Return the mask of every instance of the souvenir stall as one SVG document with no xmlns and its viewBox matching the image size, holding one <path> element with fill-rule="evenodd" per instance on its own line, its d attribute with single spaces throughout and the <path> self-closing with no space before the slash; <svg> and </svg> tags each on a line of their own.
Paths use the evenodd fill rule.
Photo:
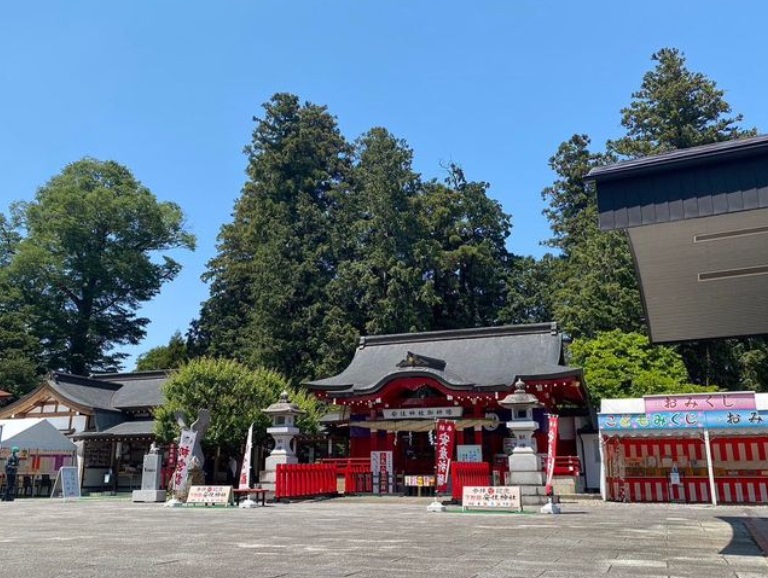
<svg viewBox="0 0 768 578">
<path fill-rule="evenodd" d="M 18 486 L 20 495 L 47 495 L 59 469 L 64 466 L 71 466 L 75 463 L 76 445 L 61 433 L 47 420 L 39 418 L 26 418 L 22 419 L 0 420 L 0 486 L 5 486 L 4 471 L 5 461 L 9 456 L 13 446 L 20 448 L 20 465 L 18 473 Z"/>
<path fill-rule="evenodd" d="M 604 399 L 598 417 L 602 458 L 602 489 L 604 500 L 638 502 L 730 503 L 768 504 L 768 395 L 751 392 L 647 396 L 641 399 Z"/>
</svg>

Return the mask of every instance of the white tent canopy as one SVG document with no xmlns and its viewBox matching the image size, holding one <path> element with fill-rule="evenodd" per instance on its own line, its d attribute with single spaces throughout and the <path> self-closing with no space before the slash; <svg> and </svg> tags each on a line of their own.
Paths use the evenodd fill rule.
<svg viewBox="0 0 768 578">
<path fill-rule="evenodd" d="M 24 418 L 17 419 L 0 420 L 0 445 L 3 449 L 17 446 L 23 450 L 36 450 L 46 452 L 70 453 L 76 451 L 76 445 L 45 419 L 39 418 Z"/>
</svg>

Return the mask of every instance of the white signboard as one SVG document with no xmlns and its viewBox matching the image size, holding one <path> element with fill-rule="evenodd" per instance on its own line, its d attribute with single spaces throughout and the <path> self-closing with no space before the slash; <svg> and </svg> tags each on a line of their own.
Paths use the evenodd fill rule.
<svg viewBox="0 0 768 578">
<path fill-rule="evenodd" d="M 456 406 L 448 406 L 450 407 L 416 408 L 382 409 L 384 419 L 427 419 L 452 418 L 461 417 L 463 412 L 463 408 Z"/>
<path fill-rule="evenodd" d="M 227 506 L 231 504 L 233 500 L 232 493 L 232 486 L 191 486 L 188 495 L 186 503 L 188 504 L 223 505 Z"/>
<path fill-rule="evenodd" d="M 457 445 L 457 461 L 460 462 L 476 462 L 474 463 L 482 462 L 482 445 Z"/>
<path fill-rule="evenodd" d="M 58 497 L 59 495 L 65 499 L 72 498 L 77 499 L 81 497 L 80 487 L 78 475 L 78 467 L 66 466 L 59 469 L 50 497 Z"/>
<path fill-rule="evenodd" d="M 373 493 L 378 494 L 393 493 L 393 455 L 392 451 L 371 451 L 371 468 L 373 484 Z"/>
<path fill-rule="evenodd" d="M 462 500 L 462 509 L 485 509 L 518 511 L 522 511 L 520 486 L 464 486 Z"/>
</svg>

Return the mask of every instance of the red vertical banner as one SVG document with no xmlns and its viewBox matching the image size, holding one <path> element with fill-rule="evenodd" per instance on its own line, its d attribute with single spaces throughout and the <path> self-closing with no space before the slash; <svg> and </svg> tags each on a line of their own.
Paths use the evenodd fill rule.
<svg viewBox="0 0 768 578">
<path fill-rule="evenodd" d="M 559 419 L 557 415 L 550 414 L 548 418 L 548 431 L 547 435 L 548 445 L 547 459 L 546 478 L 546 494 L 549 495 L 552 493 L 552 480 L 554 472 L 555 461 L 557 453 L 557 444 L 559 424 Z"/>
<path fill-rule="evenodd" d="M 436 440 L 435 445 L 436 467 L 436 493 L 445 493 L 447 490 L 450 469 L 454 448 L 456 428 L 455 422 L 448 420 L 436 420 Z"/>
</svg>

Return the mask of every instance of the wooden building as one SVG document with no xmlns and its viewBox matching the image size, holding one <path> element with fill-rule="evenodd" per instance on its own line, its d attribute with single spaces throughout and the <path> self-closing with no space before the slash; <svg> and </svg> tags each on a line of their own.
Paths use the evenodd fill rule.
<svg viewBox="0 0 768 578">
<path fill-rule="evenodd" d="M 546 454 L 547 412 L 560 414 L 560 434 L 557 455 L 578 457 L 582 453 L 577 438 L 577 431 L 590 427 L 590 414 L 581 369 L 567 366 L 564 362 L 562 335 L 552 323 L 362 337 L 350 365 L 338 375 L 306 384 L 322 399 L 346 408 L 350 458 L 368 458 L 372 451 L 393 451 L 393 469 L 400 476 L 429 476 L 435 472 L 434 431 L 436 419 L 451 419 L 457 424 L 455 461 L 469 459 L 488 462 L 503 480 L 508 455 L 516 441 L 505 425 L 511 418 L 510 411 L 501 407 L 498 402 L 512 391 L 516 382 L 522 379 L 528 393 L 534 394 L 542 405 L 533 415 L 539 427 L 534 437 L 537 454 Z"/>
<path fill-rule="evenodd" d="M 60 431 L 76 442 L 82 484 L 84 488 L 108 488 L 114 490 L 127 490 L 140 485 L 142 460 L 154 438 L 153 409 L 163 403 L 162 386 L 168 375 L 163 371 L 97 375 L 86 377 L 57 372 L 50 374 L 34 391 L 10 405 L 0 408 L 0 419 L 44 418 Z"/>
</svg>

